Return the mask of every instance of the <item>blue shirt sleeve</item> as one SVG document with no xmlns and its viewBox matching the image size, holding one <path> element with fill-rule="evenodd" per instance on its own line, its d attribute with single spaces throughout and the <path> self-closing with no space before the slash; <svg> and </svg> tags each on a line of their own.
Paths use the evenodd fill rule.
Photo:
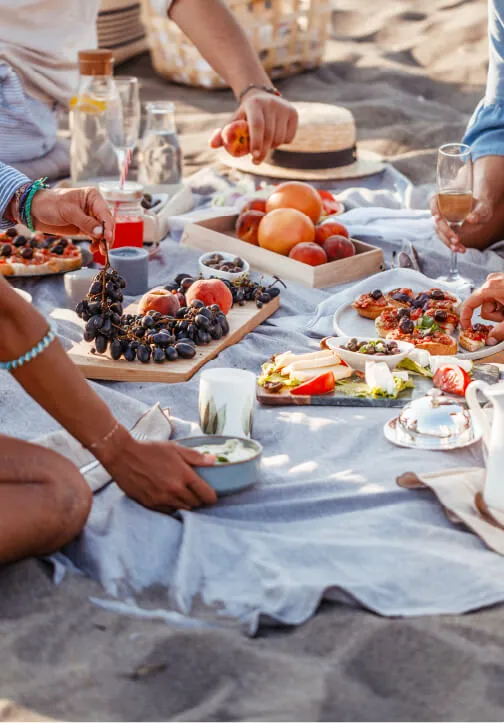
<svg viewBox="0 0 504 723">
<path fill-rule="evenodd" d="M 463 142 L 471 146 L 473 160 L 488 155 L 504 155 L 504 0 L 488 0 L 489 65 L 485 96 L 476 109 L 468 125 Z"/>
<path fill-rule="evenodd" d="M 7 228 L 13 224 L 4 217 L 7 207 L 15 192 L 19 187 L 24 185 L 30 181 L 25 175 L 13 168 L 0 162 L 0 228 Z"/>
</svg>

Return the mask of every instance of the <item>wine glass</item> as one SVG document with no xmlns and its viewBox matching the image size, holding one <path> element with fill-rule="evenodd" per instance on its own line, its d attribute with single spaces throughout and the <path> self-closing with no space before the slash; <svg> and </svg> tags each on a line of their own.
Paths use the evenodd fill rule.
<svg viewBox="0 0 504 723">
<path fill-rule="evenodd" d="M 458 231 L 473 208 L 473 171 L 470 147 L 461 143 L 451 143 L 441 146 L 438 151 L 437 168 L 437 199 L 440 213 L 452 229 Z M 460 287 L 472 287 L 472 281 L 460 275 L 458 268 L 458 252 L 451 251 L 449 273 L 438 278 L 438 281 Z"/>
<path fill-rule="evenodd" d="M 141 114 L 138 77 L 119 77 L 114 80 L 117 93 L 114 99 L 107 106 L 107 128 L 109 139 L 117 155 L 121 178 L 121 186 L 124 183 L 130 156 L 139 138 Z"/>
</svg>

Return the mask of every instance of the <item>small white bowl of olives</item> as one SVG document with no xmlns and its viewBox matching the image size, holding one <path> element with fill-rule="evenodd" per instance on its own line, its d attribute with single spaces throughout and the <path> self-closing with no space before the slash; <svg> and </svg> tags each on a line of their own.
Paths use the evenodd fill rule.
<svg viewBox="0 0 504 723">
<path fill-rule="evenodd" d="M 411 343 L 400 341 L 393 341 L 379 338 L 347 337 L 332 337 L 325 340 L 326 347 L 337 353 L 344 362 L 348 363 L 354 370 L 365 371 L 366 361 L 376 361 L 385 362 L 391 370 L 396 368 L 399 363 L 405 359 L 414 347 Z"/>
<path fill-rule="evenodd" d="M 213 277 L 232 281 L 244 275 L 249 273 L 250 269 L 248 262 L 234 254 L 221 251 L 214 251 L 202 255 L 199 260 L 199 267 L 201 276 L 207 279 Z"/>
</svg>

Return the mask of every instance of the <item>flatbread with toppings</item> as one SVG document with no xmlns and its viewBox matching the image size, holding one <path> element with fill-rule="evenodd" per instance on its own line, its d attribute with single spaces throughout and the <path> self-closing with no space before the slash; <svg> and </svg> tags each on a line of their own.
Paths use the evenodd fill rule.
<svg viewBox="0 0 504 723">
<path fill-rule="evenodd" d="M 36 233 L 30 238 L 19 234 L 14 235 L 13 231 L 9 230 L 7 232 L 0 234 L 0 274 L 7 277 L 49 275 L 77 269 L 82 266 L 82 254 L 80 248 L 67 239 Z"/>
</svg>

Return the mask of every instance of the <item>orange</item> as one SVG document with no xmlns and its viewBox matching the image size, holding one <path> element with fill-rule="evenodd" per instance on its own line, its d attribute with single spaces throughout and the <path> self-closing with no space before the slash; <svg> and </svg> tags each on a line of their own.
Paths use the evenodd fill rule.
<svg viewBox="0 0 504 723">
<path fill-rule="evenodd" d="M 308 184 L 297 181 L 289 181 L 279 185 L 267 200 L 266 208 L 268 212 L 281 208 L 286 208 L 295 209 L 305 214 L 316 224 L 322 215 L 323 207 L 322 201 L 316 190 Z"/>
<path fill-rule="evenodd" d="M 315 227 L 311 220 L 304 214 L 296 209 L 285 208 L 271 211 L 260 222 L 258 234 L 259 246 L 283 255 L 288 255 L 291 249 L 299 243 L 308 242 L 313 242 L 315 238 Z"/>
</svg>

